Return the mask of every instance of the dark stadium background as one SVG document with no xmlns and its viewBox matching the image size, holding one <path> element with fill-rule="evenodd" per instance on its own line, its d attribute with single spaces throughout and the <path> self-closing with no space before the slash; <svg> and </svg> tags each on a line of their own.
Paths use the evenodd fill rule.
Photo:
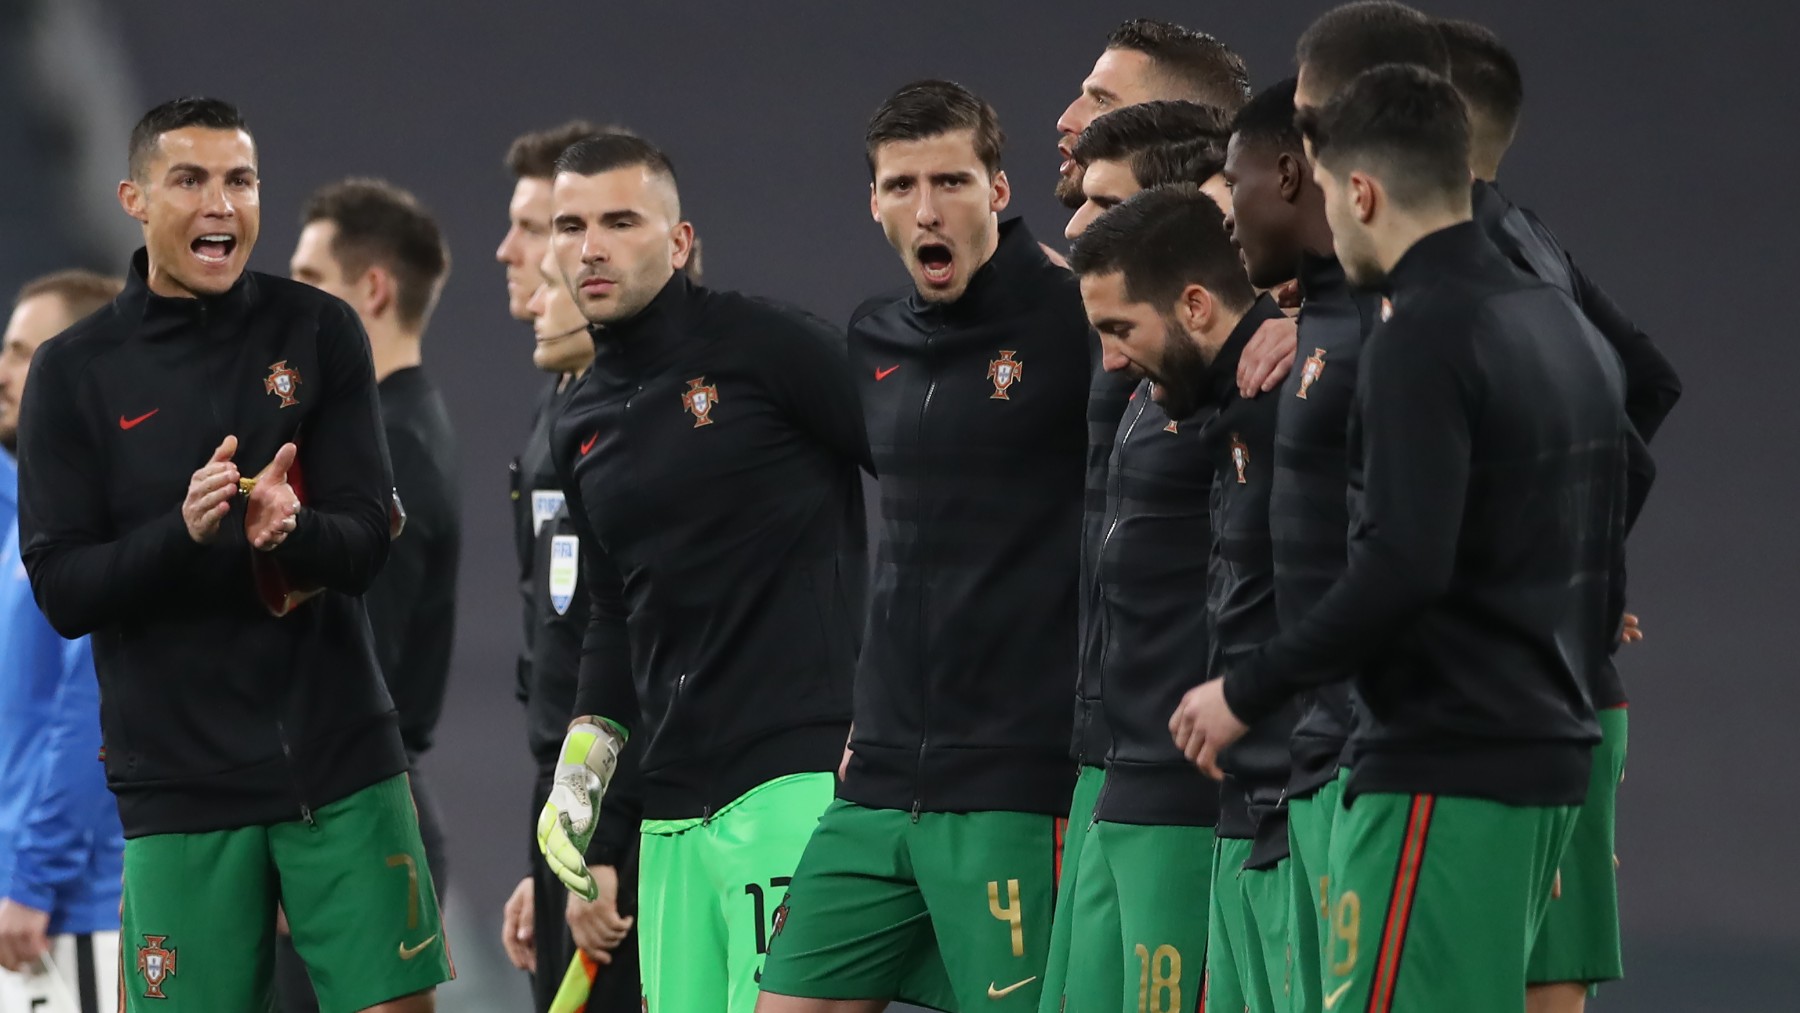
<svg viewBox="0 0 1800 1013">
<path fill-rule="evenodd" d="M 500 904 L 526 866 L 530 766 L 512 689 L 517 620 L 505 477 L 541 378 L 529 368 L 529 330 L 505 316 L 501 272 L 492 259 L 511 185 L 499 160 L 512 135 L 578 115 L 627 123 L 668 147 L 682 174 L 684 203 L 704 239 L 708 281 L 786 298 L 841 320 L 863 295 L 902 279 L 868 213 L 860 140 L 865 117 L 893 86 L 924 75 L 957 78 L 994 102 L 1008 130 L 1015 203 L 1042 239 L 1058 236 L 1065 217 L 1048 195 L 1055 167 L 1053 124 L 1116 21 L 1144 14 L 1215 32 L 1245 55 L 1259 87 L 1289 72 L 1292 40 L 1324 3 L 1022 0 L 952 4 L 841 2 L 574 3 L 387 0 L 376 3 L 0 0 L 0 290 L 72 261 L 119 270 L 137 239 L 112 200 L 130 122 L 154 101 L 196 91 L 241 103 L 261 143 L 265 230 L 253 266 L 285 272 L 299 202 L 312 187 L 346 174 L 378 174 L 413 189 L 443 220 L 456 265 L 427 341 L 427 363 L 448 398 L 463 445 L 466 537 L 454 682 L 429 769 L 448 820 L 453 871 L 449 912 L 462 980 L 441 993 L 446 1011 L 524 1009 L 523 979 L 505 967 L 497 945 Z M 1501 179 L 1513 197 L 1536 209 L 1680 366 L 1688 392 L 1656 446 L 1662 477 L 1634 545 L 1634 603 L 1649 637 L 1622 660 L 1633 696 L 1629 776 L 1621 794 L 1620 855 L 1629 981 L 1604 991 L 1599 1009 L 1718 1010 L 1793 1008 L 1800 983 L 1800 779 L 1796 779 L 1795 528 L 1797 402 L 1792 342 L 1796 226 L 1793 43 L 1800 33 L 1794 6 L 1494 0 L 1432 3 L 1433 12 L 1486 21 L 1519 52 L 1530 92 L 1524 131 Z"/>
</svg>

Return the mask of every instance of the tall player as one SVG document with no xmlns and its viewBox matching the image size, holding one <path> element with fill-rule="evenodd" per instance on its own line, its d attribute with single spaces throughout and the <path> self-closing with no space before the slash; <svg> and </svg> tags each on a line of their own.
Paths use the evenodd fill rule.
<svg viewBox="0 0 1800 1013">
<path fill-rule="evenodd" d="M 1170 724 L 1178 742 L 1205 770 L 1255 720 L 1296 693 L 1354 670 L 1359 712 L 1330 864 L 1331 938 L 1323 1006 L 1351 1009 L 1510 1011 L 1525 1004 L 1527 960 L 1587 783 L 1599 730 L 1585 689 L 1589 673 L 1616 637 L 1610 580 L 1623 546 L 1629 425 L 1616 357 L 1562 294 L 1517 272 L 1469 218 L 1467 114 L 1450 83 L 1414 66 L 1369 70 L 1300 121 L 1325 198 L 1335 246 L 1353 282 L 1389 291 L 1394 313 L 1364 346 L 1351 433 L 1354 522 L 1346 569 L 1311 611 L 1225 675 L 1190 694 Z"/>
<path fill-rule="evenodd" d="M 407 761 L 359 599 L 381 567 L 391 536 L 392 487 L 368 341 L 351 309 L 312 287 L 244 269 L 260 228 L 257 149 L 236 108 L 214 99 L 186 98 L 156 106 L 135 127 L 119 202 L 143 227 L 146 246 L 134 256 L 123 295 L 38 350 L 20 421 L 20 525 L 24 559 L 43 614 L 66 637 L 93 633 L 107 768 L 126 834 L 123 916 L 126 1009 L 133 1011 L 257 1009 L 270 1003 L 277 902 L 325 1010 L 430 1011 L 433 988 L 452 972 L 406 774 Z M 260 593 L 271 585 L 317 592 L 301 601 Z"/>
<path fill-rule="evenodd" d="M 1161 716 L 1165 747 L 1156 760 L 1182 756 L 1167 739 L 1168 715 L 1199 678 L 1217 679 L 1276 631 L 1268 509 L 1277 404 L 1271 397 L 1243 398 L 1236 388 L 1237 361 L 1260 324 L 1281 314 L 1270 297 L 1258 297 L 1225 230 L 1223 213 L 1211 197 L 1190 185 L 1145 191 L 1103 215 L 1078 240 L 1071 257 L 1088 315 L 1107 347 L 1106 368 L 1154 383 L 1139 388 L 1140 398 L 1153 396 L 1173 423 L 1151 438 L 1174 444 L 1189 429 L 1186 446 L 1113 459 L 1128 497 L 1149 474 L 1173 484 L 1203 472 L 1210 487 L 1205 525 L 1190 516 L 1162 526 L 1163 543 L 1139 546 L 1161 564 L 1186 546 L 1188 560 L 1204 560 L 1197 576 L 1189 567 L 1188 587 L 1204 587 L 1206 632 L 1203 670 L 1176 652 L 1154 659 L 1186 678 L 1150 673 L 1154 692 L 1148 701 L 1106 699 L 1109 716 L 1135 704 Z M 1279 710 L 1267 715 L 1221 759 L 1227 774 L 1218 802 L 1216 836 L 1141 827 L 1197 791 L 1193 772 L 1121 762 L 1122 739 L 1109 759 L 1107 783 L 1087 847 L 1102 856 L 1084 871 L 1077 889 L 1090 895 L 1096 878 L 1137 887 L 1116 897 L 1127 950 L 1138 949 L 1142 973 L 1126 978 L 1125 1004 L 1183 1009 L 1197 998 L 1200 955 L 1205 954 L 1207 1002 L 1225 1009 L 1286 1010 L 1287 828 L 1284 802 L 1293 711 Z M 1158 598 L 1181 600 L 1181 588 L 1142 589 L 1134 600 L 1108 587 L 1109 617 Z M 1210 891 L 1191 866 L 1194 844 L 1213 845 Z M 1157 626 L 1116 629 L 1112 651 L 1126 653 L 1125 637 L 1155 637 Z M 1112 869 L 1148 862 L 1168 873 L 1163 883 Z M 1211 918 L 1203 936 L 1191 925 L 1192 913 L 1209 895 Z M 1186 882 L 1181 899 L 1158 894 Z M 1071 995 L 1079 994 L 1082 976 L 1071 970 Z M 1210 529 L 1210 540 L 1196 551 L 1190 543 Z M 1077 913 L 1099 916 L 1077 898 Z M 1102 574 L 1119 572 L 1103 555 Z"/>
<path fill-rule="evenodd" d="M 117 995 L 119 879 L 123 841 L 116 803 L 106 789 L 104 769 L 96 758 L 101 746 L 98 689 L 89 639 L 62 640 L 39 612 L 23 569 L 16 523 L 16 452 L 20 402 L 35 351 L 44 342 L 110 302 L 123 287 L 123 280 L 72 269 L 27 282 L 16 298 L 0 347 L 0 659 L 0 856 L 0 1009 L 98 1009 Z"/>
<path fill-rule="evenodd" d="M 1198 185 L 1223 205 L 1229 198 L 1218 172 L 1229 133 L 1230 116 L 1216 107 L 1178 100 L 1159 100 L 1139 104 L 1099 117 L 1078 136 L 1072 150 L 1080 173 L 1081 203 L 1065 226 L 1064 238 L 1074 241 L 1098 215 L 1144 189 L 1168 183 L 1186 182 Z"/>
<path fill-rule="evenodd" d="M 381 573 L 363 596 L 380 667 L 395 707 L 409 762 L 409 781 L 434 882 L 442 900 L 446 881 L 443 829 L 418 763 L 431 745 L 447 687 L 455 625 L 455 593 L 461 542 L 459 465 L 448 410 L 424 367 L 423 335 L 449 270 L 449 255 L 433 216 L 410 194 L 383 181 L 351 179 L 319 189 L 307 200 L 301 215 L 302 232 L 290 261 L 290 275 L 343 300 L 355 310 L 369 338 L 382 417 L 397 493 L 407 512 L 405 537 L 395 540 Z M 318 1009 L 301 963 L 285 935 L 277 955 L 283 1013 Z"/>
<path fill-rule="evenodd" d="M 1437 26 L 1449 50 L 1452 78 L 1469 111 L 1472 131 L 1471 169 L 1476 178 L 1473 215 L 1516 264 L 1567 291 L 1618 351 L 1626 373 L 1626 409 L 1639 436 L 1648 443 L 1678 399 L 1682 388 L 1673 367 L 1641 330 L 1589 279 L 1535 215 L 1510 203 L 1496 183 L 1501 162 L 1516 133 L 1523 101 L 1523 84 L 1516 60 L 1493 32 L 1470 22 L 1439 22 Z M 1591 987 L 1622 977 L 1614 833 L 1616 794 L 1624 772 L 1628 724 L 1625 690 L 1610 657 L 1604 660 L 1590 688 L 1604 737 L 1596 755 L 1589 790 L 1569 848 L 1559 867 L 1559 888 L 1549 908 L 1529 972 L 1533 986 L 1528 1007 L 1534 1013 L 1580 1013 Z M 1650 470 L 1647 452 L 1636 458 L 1640 504 Z M 1635 630 L 1635 618 L 1627 616 L 1627 625 Z"/>
<path fill-rule="evenodd" d="M 1076 642 L 1074 626 L 1087 390 L 1093 342 L 1072 276 L 1050 262 L 1020 220 L 999 221 L 1012 193 L 1001 163 L 1004 138 L 992 107 L 954 82 L 922 81 L 901 87 L 876 111 L 865 134 L 871 213 L 908 270 L 908 288 L 864 302 L 849 328 L 884 504 L 847 775 L 797 871 L 784 929 L 774 942 L 760 1010 L 872 1009 L 893 998 L 942 1008 L 1035 1010 L 1042 989 L 1060 841 L 1074 775 L 1066 755 Z"/>
<path fill-rule="evenodd" d="M 1279 394 L 1271 511 L 1276 606 L 1284 625 L 1297 623 L 1344 568 L 1349 486 L 1345 447 L 1361 343 L 1381 318 L 1381 296 L 1352 288 L 1335 254 L 1323 199 L 1294 120 L 1295 81 L 1291 78 L 1257 94 L 1235 119 L 1224 172 L 1231 193 L 1229 224 L 1254 286 L 1267 289 L 1297 277 L 1300 285 L 1299 342 L 1307 354 L 1301 369 L 1289 374 Z M 1341 765 L 1351 723 L 1349 685 L 1340 682 L 1310 692 L 1291 744 L 1292 774 L 1287 789 L 1290 842 L 1292 964 L 1290 1002 L 1293 1013 L 1317 1013 L 1322 1008 L 1321 943 L 1327 938 L 1325 902 L 1331 833 L 1342 792 Z"/>
<path fill-rule="evenodd" d="M 551 448 L 581 544 L 592 611 L 583 647 L 574 714 L 538 831 L 547 859 L 570 888 L 591 899 L 598 893 L 582 854 L 627 735 L 643 738 L 644 812 L 639 909 L 644 999 L 650 1009 L 746 1012 L 753 1008 L 764 951 L 781 926 L 785 887 L 831 791 L 846 734 L 865 552 L 858 468 L 869 463 L 861 412 L 839 338 L 822 324 L 791 309 L 694 285 L 683 274 L 693 230 L 682 218 L 674 170 L 665 154 L 639 138 L 614 133 L 578 141 L 559 156 L 553 196 L 553 248 L 564 281 L 594 328 L 596 361 L 553 428 Z"/>
</svg>

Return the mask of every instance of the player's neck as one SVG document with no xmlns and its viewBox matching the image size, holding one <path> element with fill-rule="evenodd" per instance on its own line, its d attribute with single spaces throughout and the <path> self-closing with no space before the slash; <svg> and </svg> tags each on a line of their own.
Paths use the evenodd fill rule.
<svg viewBox="0 0 1800 1013">
<path fill-rule="evenodd" d="M 370 332 L 370 343 L 377 384 L 402 369 L 420 366 L 422 362 L 421 336 L 397 331 L 382 334 L 373 328 Z"/>
</svg>

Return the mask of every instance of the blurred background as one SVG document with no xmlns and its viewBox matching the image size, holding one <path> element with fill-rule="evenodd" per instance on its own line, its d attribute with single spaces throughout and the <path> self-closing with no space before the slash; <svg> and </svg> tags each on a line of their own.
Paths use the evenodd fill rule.
<svg viewBox="0 0 1800 1013">
<path fill-rule="evenodd" d="M 865 118 L 895 85 L 927 75 L 958 79 L 993 102 L 1007 128 L 1015 210 L 1057 246 L 1065 215 L 1050 196 L 1056 165 L 1054 124 L 1117 22 L 1136 15 L 1170 19 L 1220 36 L 1246 57 L 1259 88 L 1291 72 L 1292 41 L 1325 3 L 1026 0 L 909 5 L 862 2 L 508 2 L 395 0 L 358 4 L 192 0 L 0 0 L 0 293 L 45 270 L 81 265 L 120 272 L 140 239 L 113 199 L 131 123 L 151 104 L 186 92 L 218 95 L 242 106 L 261 148 L 264 226 L 252 267 L 284 274 L 306 193 L 343 175 L 379 175 L 413 190 L 441 219 L 455 266 L 426 341 L 426 363 L 449 402 L 462 443 L 465 537 L 455 672 L 436 749 L 424 759 L 447 822 L 452 873 L 447 904 L 460 978 L 439 994 L 449 1013 L 527 1009 L 524 977 L 507 966 L 498 944 L 501 904 L 528 862 L 530 762 L 513 689 L 518 630 L 506 467 L 523 442 L 542 375 L 530 368 L 530 329 L 507 317 L 502 272 L 493 260 L 512 184 L 500 161 L 512 136 L 576 116 L 627 124 L 665 146 L 680 169 L 685 207 L 704 239 L 708 283 L 783 298 L 840 321 L 864 295 L 905 282 L 868 211 L 861 139 Z M 1523 130 L 1501 180 L 1515 200 L 1534 208 L 1681 368 L 1687 394 L 1657 441 L 1660 481 L 1634 543 L 1633 602 L 1648 636 L 1620 659 L 1632 694 L 1631 750 L 1619 826 L 1627 980 L 1601 992 L 1600 1010 L 1717 1011 L 1800 1007 L 1800 789 L 1793 729 L 1800 698 L 1792 631 L 1800 542 L 1793 519 L 1800 413 L 1790 373 L 1791 311 L 1780 310 L 1797 265 L 1789 241 L 1800 219 L 1793 183 L 1800 84 L 1786 68 L 1800 25 L 1794 6 L 1544 0 L 1435 0 L 1426 10 L 1486 22 L 1519 54 L 1529 95 Z"/>
</svg>

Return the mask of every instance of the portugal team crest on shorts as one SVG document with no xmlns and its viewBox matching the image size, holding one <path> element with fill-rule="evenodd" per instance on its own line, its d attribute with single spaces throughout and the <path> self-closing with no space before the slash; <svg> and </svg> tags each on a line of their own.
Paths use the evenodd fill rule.
<svg viewBox="0 0 1800 1013">
<path fill-rule="evenodd" d="M 137 949 L 136 965 L 146 984 L 145 998 L 167 999 L 162 989 L 163 983 L 176 974 L 176 949 L 163 947 L 166 936 L 145 934 L 145 945 Z"/>
<path fill-rule="evenodd" d="M 704 376 L 688 380 L 688 389 L 681 395 L 684 408 L 695 417 L 694 428 L 713 424 L 709 413 L 720 400 L 716 387 L 707 384 Z"/>
<path fill-rule="evenodd" d="M 1236 471 L 1236 479 L 1238 484 L 1247 484 L 1247 469 L 1250 463 L 1250 454 L 1246 444 L 1241 441 L 1239 434 L 1234 432 L 1231 436 L 1230 448 L 1231 452 L 1231 459 Z"/>
<path fill-rule="evenodd" d="M 284 408 L 298 404 L 297 389 L 301 381 L 301 376 L 297 371 L 288 367 L 284 359 L 271 365 L 269 376 L 265 378 L 265 389 L 267 393 L 276 394 L 281 398 L 280 407 Z"/>
<path fill-rule="evenodd" d="M 770 936 L 771 940 L 782 932 L 788 919 L 790 909 L 788 899 L 784 898 L 773 914 L 771 920 L 772 924 Z"/>
<path fill-rule="evenodd" d="M 1022 381 L 1023 363 L 1014 358 L 1016 350 L 999 350 L 1000 359 L 990 360 L 986 376 L 993 384 L 994 390 L 989 399 L 1009 400 L 1008 391 L 1013 384 Z"/>
<path fill-rule="evenodd" d="M 1297 397 L 1301 399 L 1308 399 L 1308 389 L 1321 378 L 1325 365 L 1326 350 L 1322 348 L 1315 348 L 1313 355 L 1306 359 L 1303 366 Z"/>
</svg>

